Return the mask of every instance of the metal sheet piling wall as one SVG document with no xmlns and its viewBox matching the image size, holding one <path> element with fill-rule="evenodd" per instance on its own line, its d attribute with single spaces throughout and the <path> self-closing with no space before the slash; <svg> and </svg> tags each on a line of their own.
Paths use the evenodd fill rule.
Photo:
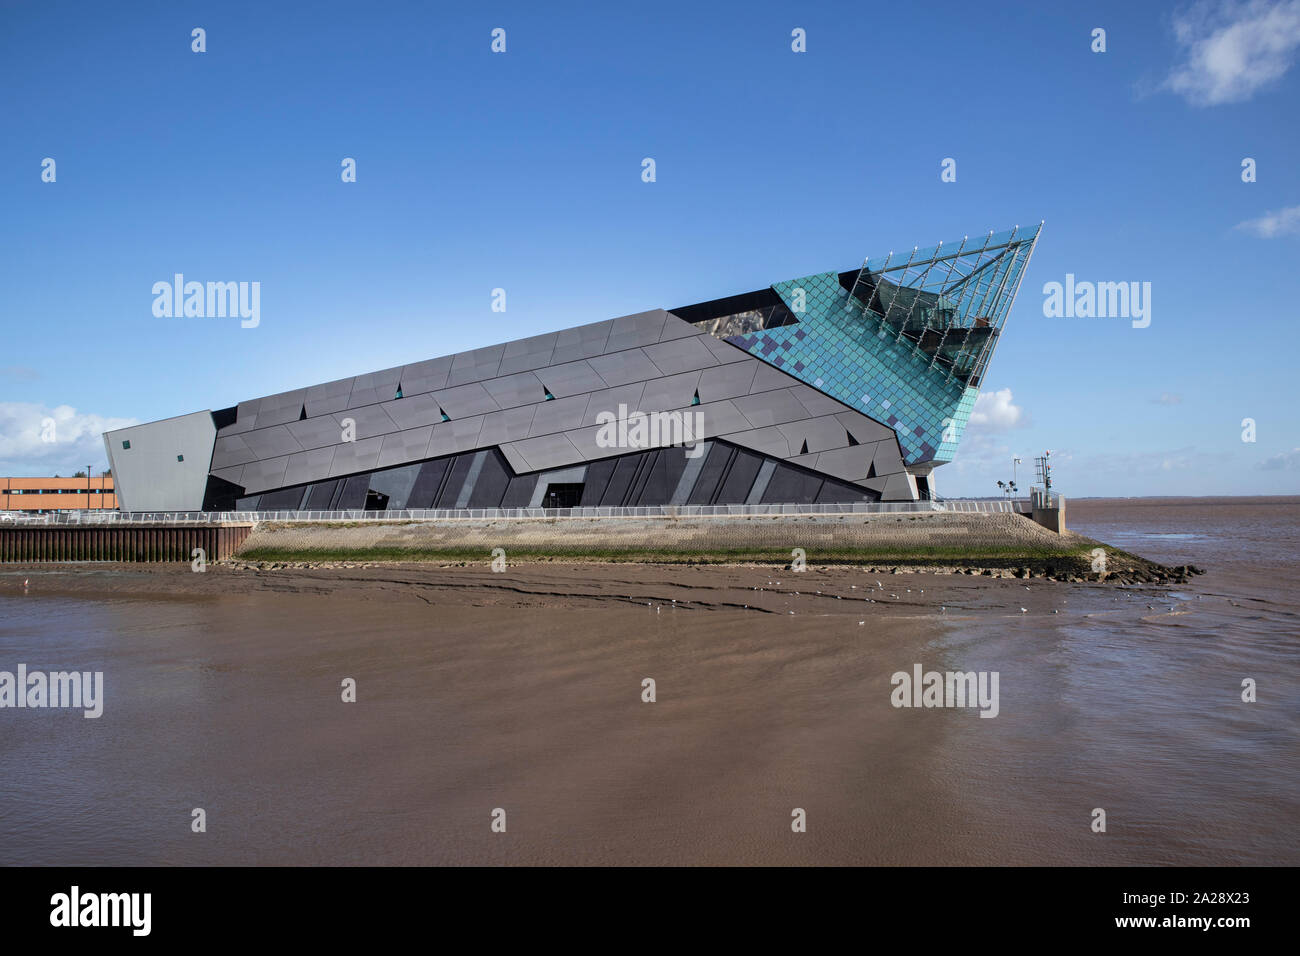
<svg viewBox="0 0 1300 956">
<path fill-rule="evenodd" d="M 230 524 L 78 527 L 0 526 L 0 564 L 74 562 L 79 561 L 163 563 L 191 561 L 194 549 L 202 548 L 207 561 L 221 560 L 232 556 L 247 538 L 253 524 Z"/>
</svg>

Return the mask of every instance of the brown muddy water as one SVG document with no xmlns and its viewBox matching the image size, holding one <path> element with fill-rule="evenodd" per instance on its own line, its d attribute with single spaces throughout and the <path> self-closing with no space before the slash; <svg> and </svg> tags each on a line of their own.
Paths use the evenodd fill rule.
<svg viewBox="0 0 1300 956">
<path fill-rule="evenodd" d="M 103 716 L 62 709 L 0 709 L 0 864 L 1300 864 L 1300 562 L 1300 498 L 1070 501 L 1070 527 L 1155 560 L 1209 569 L 1186 586 L 1134 587 L 825 569 L 521 565 L 496 575 L 486 567 L 405 566 L 264 573 L 93 565 L 0 572 L 0 669 L 103 671 Z M 985 720 L 975 708 L 894 708 L 891 674 L 927 670 L 998 672 L 998 716 Z M 356 679 L 357 702 L 341 701 L 342 679 Z M 193 808 L 206 811 L 207 832 L 191 832 Z M 1092 832 L 1093 808 L 1105 808 L 1107 832 Z M 793 809 L 806 811 L 807 832 L 791 832 Z M 1244 678 L 1257 682 L 1257 701 L 1241 701 Z M 494 809 L 505 810 L 506 833 L 491 832 Z M 643 679 L 655 680 L 656 702 L 642 702 Z"/>
</svg>

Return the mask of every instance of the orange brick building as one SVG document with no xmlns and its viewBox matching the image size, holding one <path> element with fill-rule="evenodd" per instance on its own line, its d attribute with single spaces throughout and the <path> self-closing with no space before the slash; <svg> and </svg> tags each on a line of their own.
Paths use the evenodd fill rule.
<svg viewBox="0 0 1300 956">
<path fill-rule="evenodd" d="M 59 477 L 11 478 L 0 477 L 0 511 L 55 511 L 117 509 L 117 501 L 111 476 L 85 478 Z"/>
</svg>

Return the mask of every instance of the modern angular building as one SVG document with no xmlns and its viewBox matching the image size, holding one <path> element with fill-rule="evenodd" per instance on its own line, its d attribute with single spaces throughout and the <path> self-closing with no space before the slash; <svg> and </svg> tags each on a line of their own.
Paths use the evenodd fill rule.
<svg viewBox="0 0 1300 956">
<path fill-rule="evenodd" d="M 1039 232 L 1037 226 L 867 260 L 861 268 L 782 281 L 764 289 L 669 310 L 654 310 L 298 389 L 104 434 L 120 505 L 124 511 L 426 509 L 904 501 L 934 496 L 934 468 L 953 458 Z"/>
</svg>

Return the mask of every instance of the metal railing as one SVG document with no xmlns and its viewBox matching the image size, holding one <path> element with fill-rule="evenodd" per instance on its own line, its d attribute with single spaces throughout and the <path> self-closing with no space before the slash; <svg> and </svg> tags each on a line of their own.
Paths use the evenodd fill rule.
<svg viewBox="0 0 1300 956">
<path fill-rule="evenodd" d="M 1023 499 L 985 499 L 901 502 L 875 502 L 812 504 L 701 505 L 620 507 L 438 509 L 306 511 L 165 512 L 69 512 L 38 515 L 0 512 L 0 528 L 20 524 L 72 525 L 85 526 L 131 524 L 205 524 L 277 522 L 362 522 L 553 519 L 817 516 L 944 512 L 963 513 L 1007 513 L 1027 510 L 1028 502 Z"/>
</svg>

